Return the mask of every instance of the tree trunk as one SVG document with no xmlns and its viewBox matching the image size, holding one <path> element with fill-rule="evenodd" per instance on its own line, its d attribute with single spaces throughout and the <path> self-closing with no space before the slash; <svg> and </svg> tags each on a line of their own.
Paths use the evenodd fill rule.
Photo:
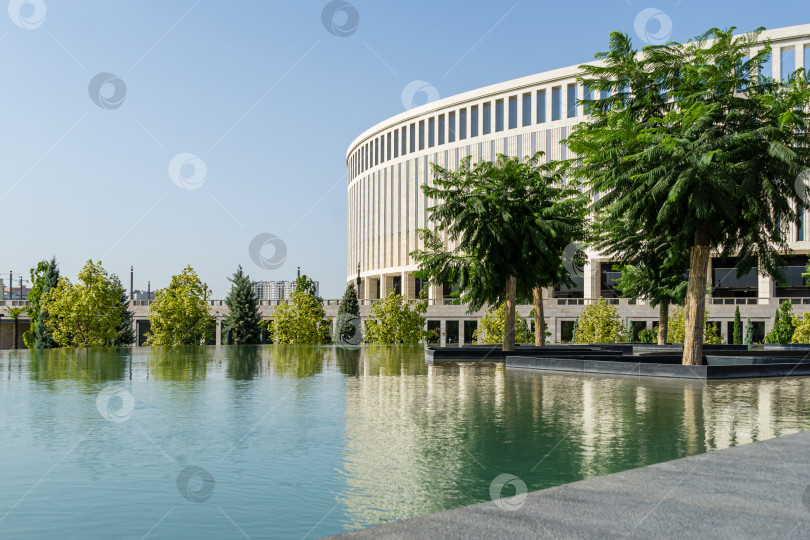
<svg viewBox="0 0 810 540">
<path fill-rule="evenodd" d="M 668 312 L 669 308 L 669 301 L 662 301 L 659 305 L 659 316 L 658 339 L 658 345 L 667 345 L 668 324 L 669 316 Z"/>
<path fill-rule="evenodd" d="M 543 307 L 543 301 L 542 288 L 536 286 L 533 290 L 534 316 L 535 324 L 535 346 L 545 346 L 545 327 Z"/>
<path fill-rule="evenodd" d="M 513 351 L 515 344 L 515 313 L 516 291 L 516 277 L 510 276 L 506 281 L 506 294 L 504 324 L 503 342 L 502 351 Z"/>
<path fill-rule="evenodd" d="M 702 347 L 704 327 L 705 302 L 709 253 L 708 235 L 704 227 L 695 232 L 694 244 L 690 250 L 690 269 L 686 299 L 685 336 L 682 364 L 687 365 L 702 365 Z"/>
</svg>

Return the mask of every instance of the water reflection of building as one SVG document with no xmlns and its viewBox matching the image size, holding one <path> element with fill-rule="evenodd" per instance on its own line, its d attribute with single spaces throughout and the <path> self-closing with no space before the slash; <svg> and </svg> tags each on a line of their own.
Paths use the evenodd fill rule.
<svg viewBox="0 0 810 540">
<path fill-rule="evenodd" d="M 339 497 L 353 526 L 360 526 L 427 513 L 489 498 L 489 483 L 500 473 L 516 474 L 532 490 L 808 429 L 810 404 L 803 397 L 810 388 L 810 380 L 797 378 L 774 381 L 743 381 L 711 382 L 625 379 L 614 377 L 539 374 L 478 365 L 417 367 L 404 360 L 394 361 L 382 350 L 359 352 L 357 376 L 348 378 L 346 390 L 345 471 L 347 488 Z"/>
</svg>

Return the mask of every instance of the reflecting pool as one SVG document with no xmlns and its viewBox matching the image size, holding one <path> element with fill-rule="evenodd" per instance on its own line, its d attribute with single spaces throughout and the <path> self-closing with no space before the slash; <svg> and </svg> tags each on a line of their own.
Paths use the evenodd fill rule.
<svg viewBox="0 0 810 540">
<path fill-rule="evenodd" d="M 810 429 L 810 378 L 704 382 L 540 373 L 487 365 L 425 366 L 422 346 L 364 347 L 356 351 L 330 347 L 262 347 L 157 348 L 0 353 L 0 538 L 76 537 L 87 538 L 311 538 L 488 500 L 493 481 L 502 474 L 514 475 L 531 490 Z M 503 497 L 514 494 L 514 482 L 502 490 Z"/>
</svg>

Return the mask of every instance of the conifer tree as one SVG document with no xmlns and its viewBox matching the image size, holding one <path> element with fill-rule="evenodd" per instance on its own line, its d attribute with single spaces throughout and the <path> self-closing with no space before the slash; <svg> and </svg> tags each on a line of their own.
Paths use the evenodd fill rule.
<svg viewBox="0 0 810 540">
<path fill-rule="evenodd" d="M 740 310 L 738 305 L 735 310 L 734 322 L 733 327 L 733 344 L 738 345 L 743 343 L 743 339 L 741 319 Z"/>
<path fill-rule="evenodd" d="M 28 305 L 27 312 L 31 322 L 29 331 L 23 335 L 25 344 L 29 349 L 44 349 L 58 347 L 53 338 L 51 329 L 46 324 L 48 314 L 42 305 L 42 296 L 57 285 L 60 276 L 56 260 L 54 256 L 50 261 L 41 261 L 30 271 L 32 287 L 28 297 Z"/>
<path fill-rule="evenodd" d="M 360 336 L 355 336 L 360 329 L 359 325 L 360 321 L 360 311 L 357 293 L 354 283 L 350 282 L 347 286 L 342 299 L 338 308 L 337 319 L 335 326 L 335 332 L 333 338 L 333 342 L 338 343 L 345 341 L 356 343 L 360 342 Z"/>
<path fill-rule="evenodd" d="M 223 323 L 232 330 L 234 344 L 253 344 L 259 342 L 261 331 L 261 317 L 258 309 L 258 305 L 249 276 L 244 273 L 241 264 L 230 280 L 232 284 L 231 289 L 225 300 L 229 312 Z"/>
<path fill-rule="evenodd" d="M 133 325 L 133 313 L 129 308 L 129 298 L 117 275 L 113 275 L 113 280 L 121 292 L 116 310 L 117 309 L 121 315 L 121 319 L 117 331 L 115 338 L 108 343 L 109 346 L 117 347 L 130 346 L 135 342 L 135 333 Z"/>
<path fill-rule="evenodd" d="M 745 345 L 749 345 L 753 344 L 753 324 L 750 319 L 750 317 L 747 317 L 745 331 Z"/>
</svg>

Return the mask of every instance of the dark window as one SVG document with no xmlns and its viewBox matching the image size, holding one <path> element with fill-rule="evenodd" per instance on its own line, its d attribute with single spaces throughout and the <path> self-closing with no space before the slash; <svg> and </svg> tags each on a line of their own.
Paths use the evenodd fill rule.
<svg viewBox="0 0 810 540">
<path fill-rule="evenodd" d="M 517 96 L 509 97 L 509 104 L 508 119 L 509 117 L 508 129 L 514 129 L 518 127 L 518 112 L 517 108 L 518 103 Z"/>
<path fill-rule="evenodd" d="M 471 132 L 471 137 L 477 137 L 479 133 L 479 110 L 477 106 L 471 107 L 471 124 L 470 128 Z"/>
<path fill-rule="evenodd" d="M 455 142 L 456 126 L 455 122 L 456 120 L 456 113 L 451 111 L 448 115 L 448 142 Z"/>
<path fill-rule="evenodd" d="M 477 329 L 478 325 L 478 321 L 472 320 L 464 320 L 464 344 L 474 343 L 473 336 Z"/>
<path fill-rule="evenodd" d="M 545 90 L 537 91 L 536 98 L 536 123 L 542 123 L 546 122 L 546 109 L 547 105 L 546 100 L 546 94 Z"/>
<path fill-rule="evenodd" d="M 564 343 L 569 343 L 573 341 L 574 333 L 574 327 L 575 321 L 571 320 L 566 321 L 560 321 L 560 341 Z"/>
<path fill-rule="evenodd" d="M 495 105 L 496 109 L 495 116 L 495 131 L 499 132 L 504 130 L 504 100 L 497 100 Z"/>
<path fill-rule="evenodd" d="M 418 148 L 419 150 L 423 150 L 425 146 L 425 125 L 424 121 L 420 121 L 419 124 L 419 144 Z"/>
<path fill-rule="evenodd" d="M 451 344 L 457 344 L 459 341 L 459 320 L 446 320 L 445 323 L 446 343 Z"/>
<path fill-rule="evenodd" d="M 440 321 L 436 320 L 428 320 L 427 323 L 427 329 L 428 333 L 427 342 L 430 343 L 438 343 L 440 339 L 441 325 Z"/>
<path fill-rule="evenodd" d="M 393 144 L 394 158 L 397 158 L 399 154 L 399 130 L 395 130 L 393 134 Z"/>
<path fill-rule="evenodd" d="M 567 118 L 573 118 L 577 117 L 577 85 L 573 84 L 569 84 L 567 90 Z"/>
<path fill-rule="evenodd" d="M 415 124 L 411 124 L 410 129 L 410 152 L 412 153 L 417 150 L 416 149 L 416 128 Z"/>
<path fill-rule="evenodd" d="M 428 147 L 433 147 L 435 144 L 435 118 L 430 118 L 428 121 Z"/>
<path fill-rule="evenodd" d="M 465 140 L 467 137 L 467 110 L 462 108 L 459 112 L 459 140 Z"/>
<path fill-rule="evenodd" d="M 445 140 L 445 115 L 440 115 L 438 119 L 438 144 L 440 145 L 444 144 Z"/>
<path fill-rule="evenodd" d="M 483 106 L 483 122 L 482 133 L 485 135 L 490 133 L 492 128 L 491 121 L 491 103 L 485 103 Z"/>
<path fill-rule="evenodd" d="M 552 121 L 560 120 L 562 117 L 562 100 L 561 87 L 554 87 L 552 90 Z"/>
<path fill-rule="evenodd" d="M 531 125 L 531 117 L 532 119 L 531 110 L 531 106 L 532 102 L 530 93 L 523 94 L 522 103 L 523 108 L 522 113 L 522 126 L 527 126 Z"/>
</svg>

